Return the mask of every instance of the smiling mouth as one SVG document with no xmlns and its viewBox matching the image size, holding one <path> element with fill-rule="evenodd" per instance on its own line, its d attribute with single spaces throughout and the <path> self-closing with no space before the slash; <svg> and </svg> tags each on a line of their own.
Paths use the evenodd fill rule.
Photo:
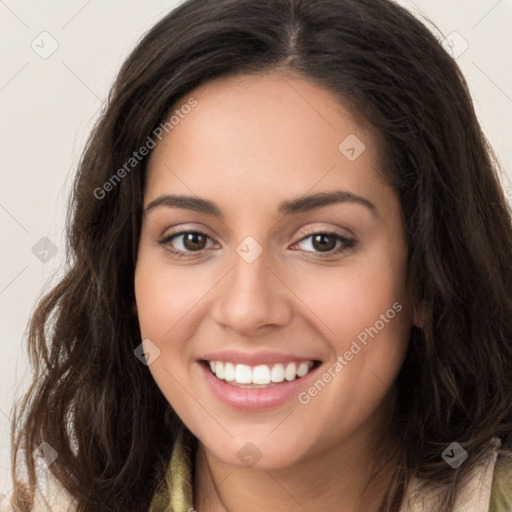
<svg viewBox="0 0 512 512">
<path fill-rule="evenodd" d="M 253 366 L 242 364 L 236 364 L 224 361 L 210 361 L 202 360 L 201 363 L 218 379 L 227 384 L 237 387 L 250 389 L 267 388 L 273 387 L 300 379 L 304 377 L 321 364 L 321 361 L 315 360 L 297 362 L 266 364 Z"/>
</svg>

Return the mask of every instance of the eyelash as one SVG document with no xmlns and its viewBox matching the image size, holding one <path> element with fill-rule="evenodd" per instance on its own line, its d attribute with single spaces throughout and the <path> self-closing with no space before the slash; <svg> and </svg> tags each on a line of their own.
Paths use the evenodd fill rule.
<svg viewBox="0 0 512 512">
<path fill-rule="evenodd" d="M 305 251 L 308 253 L 312 253 L 316 254 L 315 258 L 324 258 L 339 255 L 352 248 L 357 245 L 357 241 L 354 239 L 347 238 L 335 232 L 325 231 L 313 231 L 305 234 L 297 243 L 297 244 L 315 235 L 325 235 L 334 238 L 338 241 L 342 242 L 342 246 L 325 253 L 316 253 L 313 251 Z M 198 234 L 210 238 L 208 235 L 200 231 L 191 230 L 189 231 L 182 231 L 166 236 L 158 242 L 161 245 L 168 251 L 175 256 L 180 258 L 185 257 L 190 257 L 189 255 L 199 254 L 207 249 L 203 249 L 198 251 L 183 251 L 171 248 L 169 244 L 174 238 L 187 234 Z"/>
</svg>

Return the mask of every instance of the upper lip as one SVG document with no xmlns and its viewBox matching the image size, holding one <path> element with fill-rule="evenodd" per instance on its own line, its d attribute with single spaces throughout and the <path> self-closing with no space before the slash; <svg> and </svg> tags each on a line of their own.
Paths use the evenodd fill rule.
<svg viewBox="0 0 512 512">
<path fill-rule="evenodd" d="M 223 350 L 219 351 L 211 352 L 202 356 L 201 360 L 229 362 L 236 364 L 245 364 L 251 366 L 266 364 L 287 363 L 292 362 L 317 361 L 318 359 L 311 357 L 304 357 L 285 353 L 271 352 L 265 351 L 250 353 L 233 350 Z"/>
</svg>

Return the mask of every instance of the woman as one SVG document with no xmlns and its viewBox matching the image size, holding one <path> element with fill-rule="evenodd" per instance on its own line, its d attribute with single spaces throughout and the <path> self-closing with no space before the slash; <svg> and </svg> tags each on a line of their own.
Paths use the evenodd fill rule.
<svg viewBox="0 0 512 512">
<path fill-rule="evenodd" d="M 36 376 L 14 421 L 14 455 L 24 448 L 29 486 L 17 479 L 12 501 L 17 510 L 37 510 L 45 497 L 51 509 L 162 511 L 342 510 L 373 512 L 396 511 L 512 511 L 512 407 L 510 400 L 512 365 L 512 224 L 491 151 L 478 124 L 462 73 L 432 34 L 405 10 L 386 0 L 259 0 L 188 0 L 159 22 L 139 44 L 118 74 L 106 109 L 85 150 L 76 179 L 71 206 L 69 272 L 40 303 L 31 321 L 29 341 Z M 43 476 L 49 483 L 46 492 L 34 486 Z M 39 460 L 42 476 L 38 480 L 34 460 Z"/>
</svg>

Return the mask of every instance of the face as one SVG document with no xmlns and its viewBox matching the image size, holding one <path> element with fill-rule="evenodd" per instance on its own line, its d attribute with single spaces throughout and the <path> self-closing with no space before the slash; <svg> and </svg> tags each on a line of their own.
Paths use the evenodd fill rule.
<svg viewBox="0 0 512 512">
<path fill-rule="evenodd" d="M 406 296 L 406 244 L 403 218 L 397 194 L 378 177 L 379 159 L 376 134 L 361 120 L 355 118 L 331 92 L 303 79 L 275 73 L 214 80 L 199 87 L 174 108 L 183 114 L 151 154 L 144 197 L 144 215 L 135 275 L 136 305 L 144 347 L 150 355 L 148 368 L 166 399 L 211 456 L 228 464 L 243 466 L 251 458 L 261 467 L 274 468 L 290 466 L 338 446 L 356 446 L 377 436 L 388 410 L 392 387 L 405 355 L 412 322 Z M 194 108 L 179 108 L 192 100 Z"/>
</svg>

